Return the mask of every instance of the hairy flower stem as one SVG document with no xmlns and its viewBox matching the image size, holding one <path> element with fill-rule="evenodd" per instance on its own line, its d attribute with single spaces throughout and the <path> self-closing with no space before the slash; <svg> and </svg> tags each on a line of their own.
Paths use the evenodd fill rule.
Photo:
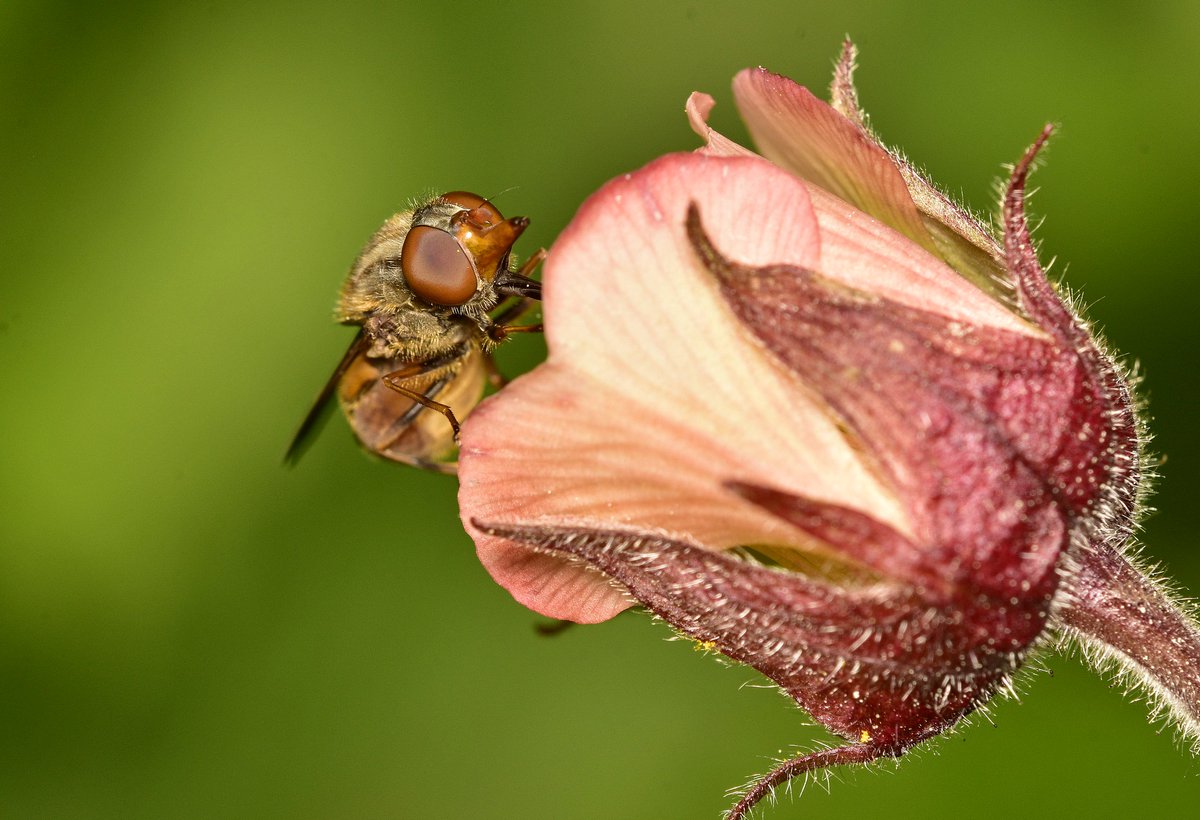
<svg viewBox="0 0 1200 820">
<path fill-rule="evenodd" d="M 786 761 L 751 786 L 725 816 L 725 820 L 743 820 L 758 802 L 772 793 L 776 787 L 798 776 L 836 765 L 858 764 L 862 766 L 888 754 L 871 745 L 856 744 L 813 752 Z"/>
<path fill-rule="evenodd" d="M 1191 618 L 1150 578 L 1114 549 L 1102 545 L 1089 548 L 1072 556 L 1072 568 L 1065 580 L 1063 603 L 1057 611 L 1057 620 L 1091 652 L 1093 661 L 1112 657 L 1137 676 L 1170 710 L 1185 736 L 1195 742 L 1200 729 L 1200 632 Z"/>
</svg>

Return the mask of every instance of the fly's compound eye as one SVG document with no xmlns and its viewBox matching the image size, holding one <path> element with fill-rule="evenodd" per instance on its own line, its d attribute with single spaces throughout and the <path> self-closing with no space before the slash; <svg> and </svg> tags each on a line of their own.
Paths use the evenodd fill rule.
<svg viewBox="0 0 1200 820">
<path fill-rule="evenodd" d="M 442 230 L 419 224 L 411 229 L 405 239 L 401 254 L 401 270 L 410 290 L 419 298 L 433 305 L 452 307 L 463 305 L 475 295 L 478 285 L 474 263 L 456 237 Z"/>
<path fill-rule="evenodd" d="M 463 208 L 470 212 L 464 216 L 481 228 L 499 223 L 505 219 L 491 202 L 476 194 L 464 191 L 453 191 L 442 195 L 440 199 Z"/>
</svg>

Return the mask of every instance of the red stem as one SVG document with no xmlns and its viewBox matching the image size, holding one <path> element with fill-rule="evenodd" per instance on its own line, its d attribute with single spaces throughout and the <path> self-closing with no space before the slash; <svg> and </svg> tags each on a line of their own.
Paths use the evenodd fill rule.
<svg viewBox="0 0 1200 820">
<path fill-rule="evenodd" d="M 1138 676 L 1170 706 L 1185 732 L 1194 739 L 1200 726 L 1200 632 L 1192 618 L 1153 581 L 1115 550 L 1101 546 L 1088 549 L 1073 557 L 1076 565 L 1066 581 L 1066 604 L 1057 611 L 1058 620 L 1086 644 L 1112 653 Z"/>
<path fill-rule="evenodd" d="M 883 750 L 867 744 L 855 744 L 806 754 L 786 761 L 753 784 L 742 796 L 735 806 L 730 809 L 725 816 L 725 820 L 743 820 L 758 802 L 769 795 L 780 785 L 798 776 L 833 766 L 853 764 L 866 764 L 883 757 L 896 755 L 894 751 Z"/>
</svg>

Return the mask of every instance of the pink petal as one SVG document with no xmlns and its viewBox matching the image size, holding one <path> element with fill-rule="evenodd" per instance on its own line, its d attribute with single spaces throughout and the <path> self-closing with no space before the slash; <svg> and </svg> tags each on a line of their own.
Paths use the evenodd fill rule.
<svg viewBox="0 0 1200 820">
<path fill-rule="evenodd" d="M 809 190 L 818 219 L 821 238 L 821 259 L 815 270 L 857 288 L 876 293 L 900 304 L 923 309 L 969 324 L 1006 330 L 1030 336 L 1044 336 L 1039 330 L 938 258 L 834 196 L 815 186 Z"/>
<path fill-rule="evenodd" d="M 756 144 L 764 156 L 878 219 L 933 253 L 938 249 L 926 230 L 903 177 L 890 155 L 863 130 L 792 80 L 759 68 L 744 70 L 737 75 L 733 84 L 736 101 Z"/>
<path fill-rule="evenodd" d="M 728 480 L 761 485 L 865 511 L 903 534 L 909 526 L 897 501 L 865 464 L 826 410 L 738 324 L 684 233 L 688 203 L 696 202 L 712 238 L 727 256 L 749 265 L 780 263 L 812 268 L 822 253 L 808 191 L 800 181 L 760 159 L 669 155 L 602 188 L 581 209 L 549 254 L 544 290 L 550 362 L 479 407 L 464 427 L 460 464 L 460 508 L 485 568 L 522 603 L 544 615 L 588 622 L 609 617 L 629 604 L 609 583 L 583 569 L 531 554 L 513 542 L 484 534 L 472 524 L 606 525 L 662 532 L 712 548 L 761 543 L 819 551 L 811 537 L 765 512 L 725 487 Z"/>
<path fill-rule="evenodd" d="M 816 269 L 853 287 L 874 292 L 901 304 L 930 310 L 956 320 L 1036 336 L 1041 333 L 1013 312 L 1004 298 L 1012 295 L 999 292 L 991 273 L 965 278 L 959 271 L 851 205 L 816 185 L 809 185 L 809 191 L 818 219 L 821 237 L 821 257 Z M 696 91 L 688 98 L 687 111 L 692 129 L 708 142 L 697 152 L 717 156 L 753 155 L 709 126 L 706 120 L 714 104 L 710 96 Z M 1000 270 L 979 250 L 967 270 Z M 939 223 L 937 235 L 954 235 L 943 244 L 956 249 L 970 244 Z M 950 257 L 955 260 L 969 253 L 955 251 Z M 807 95 L 808 91 L 786 80 L 791 86 Z"/>
<path fill-rule="evenodd" d="M 702 92 L 693 92 L 688 98 L 685 108 L 691 127 L 696 134 L 705 140 L 705 144 L 696 152 L 715 156 L 757 156 L 754 152 L 727 138 L 708 125 L 708 117 L 716 102 L 711 96 Z"/>
</svg>

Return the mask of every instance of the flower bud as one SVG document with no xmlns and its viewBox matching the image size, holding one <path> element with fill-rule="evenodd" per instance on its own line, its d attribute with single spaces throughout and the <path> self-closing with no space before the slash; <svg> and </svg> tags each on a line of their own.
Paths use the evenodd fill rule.
<svg viewBox="0 0 1200 820">
<path fill-rule="evenodd" d="M 1126 376 L 1046 279 L 1029 237 L 1024 205 L 1027 174 L 1050 132 L 1048 127 L 1016 165 L 1004 195 L 999 239 L 881 145 L 869 131 L 851 83 L 854 51 L 848 43 L 834 78 L 832 107 L 789 80 L 757 68 L 735 78 L 734 93 L 761 157 L 708 128 L 709 97 L 695 93 L 688 102 L 689 119 L 707 144 L 694 154 L 671 154 L 609 183 L 587 201 L 552 249 L 543 282 L 549 361 L 481 406 L 464 429 L 460 459 L 461 512 L 486 568 L 519 602 L 549 617 L 595 623 L 635 604 L 774 681 L 845 744 L 787 760 L 751 785 L 729 816 L 740 817 L 782 782 L 817 768 L 894 757 L 950 728 L 1006 686 L 1032 650 L 1058 630 L 1131 665 L 1194 738 L 1200 706 L 1200 635 L 1178 606 L 1127 558 L 1142 483 L 1141 430 Z"/>
</svg>

